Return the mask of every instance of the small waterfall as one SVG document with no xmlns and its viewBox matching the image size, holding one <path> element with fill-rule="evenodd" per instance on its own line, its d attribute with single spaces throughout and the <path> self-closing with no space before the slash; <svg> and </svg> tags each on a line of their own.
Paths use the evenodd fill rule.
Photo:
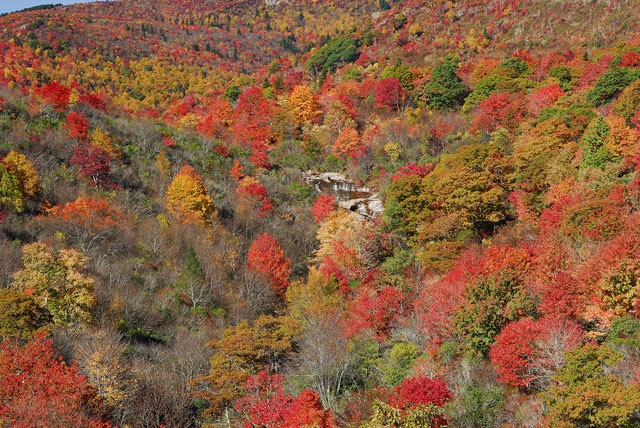
<svg viewBox="0 0 640 428">
<path fill-rule="evenodd" d="M 375 190 L 367 187 L 360 186 L 348 179 L 344 175 L 337 173 L 325 173 L 319 174 L 307 173 L 302 177 L 306 182 L 314 186 L 318 193 L 326 195 L 333 196 L 340 207 L 355 213 L 360 217 L 366 219 L 374 218 L 380 215 L 383 210 L 383 205 Z"/>
</svg>

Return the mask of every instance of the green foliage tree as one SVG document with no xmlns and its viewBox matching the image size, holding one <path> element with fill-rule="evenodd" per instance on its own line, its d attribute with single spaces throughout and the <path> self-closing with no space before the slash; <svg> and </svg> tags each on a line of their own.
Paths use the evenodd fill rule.
<svg viewBox="0 0 640 428">
<path fill-rule="evenodd" d="M 628 428 L 640 426 L 640 385 L 633 383 L 625 384 L 621 378 L 611 374 L 611 368 L 623 358 L 623 354 L 605 345 L 587 344 L 579 348 L 568 352 L 566 358 L 566 366 L 558 370 L 554 379 L 556 383 L 547 393 L 543 394 L 543 400 L 548 407 L 547 425 L 556 428 L 568 428 L 581 427 L 604 428 L 613 427 Z"/>
<path fill-rule="evenodd" d="M 496 420 L 505 400 L 503 388 L 496 386 L 489 385 L 485 386 L 470 385 L 460 394 L 460 398 L 450 406 L 450 412 L 455 421 L 461 426 L 472 428 L 491 428 L 495 426 Z"/>
<path fill-rule="evenodd" d="M 473 91 L 465 100 L 462 109 L 463 113 L 468 113 L 476 106 L 487 98 L 494 92 L 515 92 L 531 86 L 531 81 L 524 78 L 531 73 L 531 69 L 521 58 L 508 58 L 491 72 L 490 74 L 482 78 L 476 85 Z"/>
<path fill-rule="evenodd" d="M 516 320 L 524 316 L 535 313 L 536 304 L 525 285 L 521 276 L 514 272 L 506 271 L 479 279 L 467 285 L 465 295 L 467 302 L 456 315 L 455 322 L 457 329 L 465 338 L 468 349 L 483 355 L 487 354 L 494 339 L 508 322 Z"/>
<path fill-rule="evenodd" d="M 465 100 L 462 109 L 463 113 L 468 113 L 481 102 L 487 98 L 493 93 L 498 91 L 500 87 L 508 81 L 505 77 L 496 75 L 490 75 L 483 78 L 477 83 L 472 92 Z"/>
<path fill-rule="evenodd" d="M 602 117 L 598 117 L 590 123 L 581 140 L 583 152 L 581 161 L 583 167 L 603 168 L 605 163 L 613 159 L 613 156 L 606 147 L 605 140 L 610 131 L 610 127 Z"/>
<path fill-rule="evenodd" d="M 51 324 L 51 316 L 49 312 L 36 304 L 33 298 L 22 292 L 10 289 L 0 289 L 0 340 L 11 338 L 31 339 L 36 332 Z"/>
<path fill-rule="evenodd" d="M 429 80 L 424 89 L 424 94 L 427 104 L 431 107 L 437 109 L 446 109 L 461 104 L 468 92 L 461 79 L 457 74 L 459 67 L 459 58 L 453 54 L 448 54 L 442 63 L 435 67 Z"/>
<path fill-rule="evenodd" d="M 434 405 L 419 405 L 412 409 L 405 410 L 396 408 L 377 400 L 371 405 L 374 412 L 371 422 L 364 425 L 364 428 L 429 428 L 442 427 L 441 422 L 441 418 L 444 412 L 442 408 Z"/>
<path fill-rule="evenodd" d="M 618 347 L 624 347 L 630 349 L 636 349 L 640 348 L 640 320 L 629 315 L 625 315 L 625 316 L 612 320 L 610 328 L 606 338 L 606 342 Z"/>
<path fill-rule="evenodd" d="M 622 92 L 614 104 L 614 111 L 628 122 L 632 119 L 640 103 L 640 80 L 636 80 L 626 87 Z"/>
<path fill-rule="evenodd" d="M 95 303 L 93 292 L 94 280 L 83 272 L 88 258 L 78 251 L 71 249 L 63 249 L 56 252 L 52 247 L 40 242 L 23 246 L 23 257 L 24 269 L 14 274 L 13 287 L 32 296 L 38 305 L 47 309 L 52 316 L 55 325 L 66 325 L 74 323 L 87 324 L 93 322 L 92 308 Z"/>
<path fill-rule="evenodd" d="M 223 97 L 230 103 L 233 103 L 238 100 L 238 98 L 241 93 L 241 89 L 236 85 L 233 84 L 226 87 L 223 93 Z"/>
<path fill-rule="evenodd" d="M 179 296 L 179 298 L 189 304 L 193 309 L 200 308 L 210 302 L 211 298 L 210 290 L 204 279 L 204 274 L 201 263 L 194 248 L 190 245 L 187 250 L 185 257 L 184 265 L 181 273 L 174 285 Z"/>
<path fill-rule="evenodd" d="M 567 92 L 573 88 L 573 83 L 572 68 L 562 65 L 557 66 L 553 67 L 549 70 L 549 76 L 556 78 L 563 91 Z"/>
<path fill-rule="evenodd" d="M 362 32 L 360 41 L 363 46 L 371 46 L 373 43 L 373 39 L 374 37 L 372 27 L 373 29 L 373 26 L 371 22 L 367 22 Z M 379 0 L 387 4 L 388 5 L 385 0 Z"/>
<path fill-rule="evenodd" d="M 627 86 L 640 78 L 640 70 L 620 67 L 615 67 L 610 69 L 599 77 L 593 89 L 588 94 L 588 101 L 597 106 L 609 102 L 621 91 Z"/>
<path fill-rule="evenodd" d="M 315 74 L 319 74 L 323 75 L 332 70 L 335 70 L 339 65 L 349 63 L 356 60 L 359 56 L 358 49 L 358 40 L 346 37 L 335 37 L 326 42 L 323 46 L 316 50 L 309 58 L 306 64 L 307 69 Z"/>
<path fill-rule="evenodd" d="M 393 19 L 394 28 L 395 30 L 399 30 L 406 25 L 407 21 L 407 20 L 406 16 L 402 13 L 398 13 Z"/>
<path fill-rule="evenodd" d="M 387 188 L 383 218 L 386 224 L 389 229 L 410 235 L 415 234 L 428 207 L 426 198 L 424 197 L 421 177 L 417 175 L 411 175 L 402 177 L 395 181 Z"/>
<path fill-rule="evenodd" d="M 494 73 L 508 78 L 514 79 L 525 76 L 531 73 L 532 69 L 528 66 L 526 62 L 520 58 L 511 57 L 507 59 L 500 64 L 496 69 Z"/>
<path fill-rule="evenodd" d="M 414 88 L 414 80 L 416 79 L 416 75 L 410 68 L 399 63 L 395 65 L 386 67 L 381 75 L 381 79 L 391 78 L 395 78 L 399 80 L 403 88 L 407 92 L 411 92 Z"/>
<path fill-rule="evenodd" d="M 397 385 L 405 379 L 410 372 L 416 360 L 421 354 L 420 350 L 417 345 L 411 342 L 398 342 L 389 351 L 386 359 L 382 360 L 380 365 L 383 372 L 385 382 L 390 385 Z"/>
</svg>

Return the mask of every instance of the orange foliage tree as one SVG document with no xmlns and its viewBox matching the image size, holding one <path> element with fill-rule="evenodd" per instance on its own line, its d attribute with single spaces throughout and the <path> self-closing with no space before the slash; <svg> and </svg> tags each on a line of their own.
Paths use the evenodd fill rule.
<svg viewBox="0 0 640 428">
<path fill-rule="evenodd" d="M 361 156 L 366 148 L 362 142 L 359 134 L 356 129 L 349 127 L 344 127 L 340 133 L 332 146 L 332 150 L 335 155 L 342 158 L 352 157 L 357 158 Z"/>
<path fill-rule="evenodd" d="M 79 247 L 81 251 L 87 253 L 106 240 L 115 238 L 122 233 L 126 220 L 121 210 L 112 209 L 107 201 L 100 199 L 80 197 L 74 201 L 61 205 L 53 206 L 48 216 L 41 216 L 37 219 L 63 233 L 70 242 Z"/>
</svg>

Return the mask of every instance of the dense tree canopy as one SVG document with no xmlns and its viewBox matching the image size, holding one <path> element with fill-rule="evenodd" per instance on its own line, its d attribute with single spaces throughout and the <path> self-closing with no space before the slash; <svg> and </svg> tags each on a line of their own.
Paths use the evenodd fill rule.
<svg viewBox="0 0 640 428">
<path fill-rule="evenodd" d="M 0 426 L 117 426 L 134 428 L 259 427 L 636 427 L 639 423 L 640 340 L 640 86 L 639 1 L 554 2 L 549 0 L 349 1 L 135 0 L 38 7 L 0 17 Z"/>
</svg>

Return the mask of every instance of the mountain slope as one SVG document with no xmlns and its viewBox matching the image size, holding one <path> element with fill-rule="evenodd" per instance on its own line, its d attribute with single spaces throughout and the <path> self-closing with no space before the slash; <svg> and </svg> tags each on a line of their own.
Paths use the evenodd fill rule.
<svg viewBox="0 0 640 428">
<path fill-rule="evenodd" d="M 501 427 L 637 426 L 640 420 L 639 224 L 640 220 L 640 44 L 636 1 L 280 1 L 130 0 L 48 8 L 0 16 L 0 298 L 0 386 L 0 425 L 175 427 Z"/>
</svg>

